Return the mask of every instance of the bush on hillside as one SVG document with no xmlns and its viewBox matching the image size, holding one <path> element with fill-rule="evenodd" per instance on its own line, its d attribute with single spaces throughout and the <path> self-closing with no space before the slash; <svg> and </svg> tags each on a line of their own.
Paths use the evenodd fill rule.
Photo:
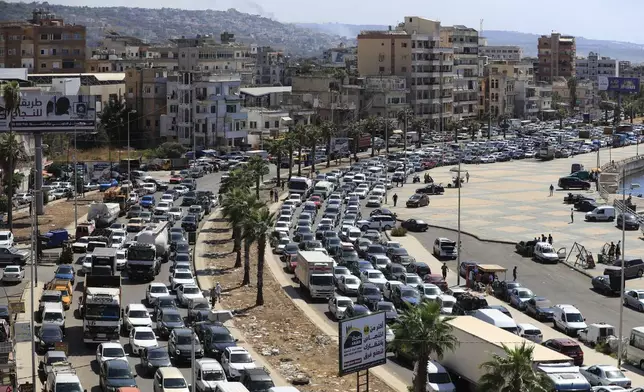
<svg viewBox="0 0 644 392">
<path fill-rule="evenodd" d="M 391 230 L 391 236 L 397 237 L 401 237 L 406 235 L 407 231 L 405 228 L 401 227 L 396 227 Z"/>
</svg>

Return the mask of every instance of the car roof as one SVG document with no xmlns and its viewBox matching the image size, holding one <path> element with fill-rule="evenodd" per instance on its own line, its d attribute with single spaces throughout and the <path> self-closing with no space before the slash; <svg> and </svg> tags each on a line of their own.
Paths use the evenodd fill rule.
<svg viewBox="0 0 644 392">
<path fill-rule="evenodd" d="M 518 327 L 524 330 L 540 330 L 540 329 L 532 324 L 528 323 L 521 323 L 517 324 Z"/>
<path fill-rule="evenodd" d="M 347 297 L 348 296 L 335 295 L 335 299 L 338 300 L 348 300 L 352 301 L 351 298 Z"/>
<path fill-rule="evenodd" d="M 132 329 L 136 332 L 154 332 L 154 331 L 151 327 L 143 326 L 136 326 Z"/>
<path fill-rule="evenodd" d="M 150 287 L 160 287 L 162 286 L 167 288 L 166 284 L 165 283 L 157 282 L 152 282 L 151 284 L 150 282 Z"/>
<path fill-rule="evenodd" d="M 128 306 L 130 310 L 147 310 L 147 308 L 145 305 L 138 303 L 132 303 L 127 305 Z"/>
<path fill-rule="evenodd" d="M 176 335 L 190 335 L 192 334 L 192 330 L 189 328 L 174 328 L 172 332 Z"/>
<path fill-rule="evenodd" d="M 569 338 L 554 338 L 549 340 L 557 343 L 563 346 L 579 346 L 579 344 L 575 341 Z"/>
<path fill-rule="evenodd" d="M 373 283 L 367 282 L 363 282 L 362 285 L 363 287 L 368 288 L 366 287 L 371 288 L 377 288 L 377 286 Z"/>
<path fill-rule="evenodd" d="M 109 367 L 117 368 L 121 368 L 125 369 L 125 368 L 129 369 L 130 366 L 128 362 L 118 359 L 113 359 L 105 362 L 105 364 Z"/>
<path fill-rule="evenodd" d="M 103 348 L 123 348 L 123 347 L 120 343 L 112 342 L 106 342 L 102 344 Z"/>
<path fill-rule="evenodd" d="M 157 371 L 158 372 L 165 378 L 181 378 L 185 379 L 183 375 L 179 369 L 175 367 L 161 367 L 163 368 L 158 368 Z"/>
<path fill-rule="evenodd" d="M 237 346 L 233 346 L 229 347 L 226 347 L 226 351 L 227 350 L 231 353 L 248 353 L 247 349 Z"/>
</svg>

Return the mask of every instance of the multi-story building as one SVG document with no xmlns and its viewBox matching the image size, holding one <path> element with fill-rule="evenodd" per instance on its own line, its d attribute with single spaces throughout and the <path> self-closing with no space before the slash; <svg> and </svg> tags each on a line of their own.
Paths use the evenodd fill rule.
<svg viewBox="0 0 644 392">
<path fill-rule="evenodd" d="M 358 110 L 360 107 L 362 95 L 360 89 L 344 84 L 344 80 L 339 79 L 335 76 L 324 73 L 319 74 L 294 76 L 292 79 L 292 95 L 298 97 L 295 102 L 298 102 L 305 107 L 309 107 L 316 111 L 319 118 L 325 121 L 332 121 L 338 124 L 353 118 L 358 118 Z"/>
<path fill-rule="evenodd" d="M 602 76 L 611 77 L 619 76 L 619 67 L 617 59 L 612 59 L 608 57 L 601 57 L 596 53 L 590 52 L 587 58 L 577 58 L 575 62 L 576 64 L 576 77 L 580 79 L 589 80 L 597 87 L 598 81 L 598 77 Z"/>
<path fill-rule="evenodd" d="M 162 140 L 175 141 L 190 147 L 194 145 L 198 148 L 217 148 L 224 150 L 241 146 L 247 143 L 247 113 L 242 112 L 241 107 L 242 100 L 239 91 L 241 83 L 240 75 L 209 75 L 202 72 L 182 72 L 177 75 L 169 76 L 167 86 L 167 101 L 168 113 L 160 117 L 160 135 Z"/>
<path fill-rule="evenodd" d="M 248 143 L 255 149 L 264 149 L 263 141 L 268 137 L 277 138 L 289 131 L 289 127 L 292 123 L 289 111 L 281 109 L 271 109 L 259 107 L 244 107 L 241 111 L 247 114 L 248 128 Z"/>
<path fill-rule="evenodd" d="M 571 36 L 563 36 L 558 33 L 553 33 L 549 36 L 543 35 L 538 39 L 539 81 L 552 82 L 555 77 L 563 77 L 567 78 L 575 76 L 576 44 L 575 37 Z"/>
<path fill-rule="evenodd" d="M 551 108 L 552 94 L 552 85 L 540 82 L 534 82 L 530 80 L 521 79 L 515 81 L 515 90 L 516 92 L 514 110 L 514 115 L 521 118 L 543 118 L 544 112 L 548 112 Z"/>
<path fill-rule="evenodd" d="M 592 81 L 588 80 L 578 80 L 575 91 L 576 96 L 575 102 L 572 102 L 571 91 L 566 78 L 558 77 L 553 80 L 552 85 L 553 95 L 557 96 L 560 103 L 564 106 L 569 108 L 572 106 L 581 110 L 591 109 L 594 105 L 599 103 L 597 91 Z"/>
<path fill-rule="evenodd" d="M 362 31 L 357 37 L 358 44 L 357 53 L 358 71 L 361 76 L 367 76 L 392 75 L 410 77 L 411 69 L 411 34 L 401 30 L 390 30 L 384 31 Z"/>
<path fill-rule="evenodd" d="M 166 114 L 168 71 L 164 68 L 158 68 L 139 68 L 126 70 L 125 75 L 125 87 L 127 92 L 125 97 L 128 107 L 137 111 L 136 117 L 138 134 L 132 138 L 132 144 L 142 146 L 156 145 L 168 141 L 161 138 L 160 125 L 160 116 Z"/>
<path fill-rule="evenodd" d="M 347 47 L 342 43 L 337 47 L 328 49 L 323 52 L 322 61 L 323 66 L 353 69 L 357 66 L 357 47 Z"/>
<path fill-rule="evenodd" d="M 30 73 L 80 73 L 85 72 L 86 31 L 85 26 L 65 24 L 63 19 L 43 9 L 35 9 L 32 15 L 32 19 L 27 21 L 5 22 L 0 22 L 0 68 L 27 68 Z"/>
<path fill-rule="evenodd" d="M 523 51 L 520 46 L 508 45 L 496 45 L 494 46 L 480 46 L 478 49 L 480 57 L 481 56 L 489 57 L 487 58 L 492 61 L 495 60 L 520 61 L 523 56 Z"/>
<path fill-rule="evenodd" d="M 463 26 L 452 26 L 448 27 L 441 27 L 440 33 L 441 39 L 441 46 L 454 48 L 454 64 L 453 68 L 454 78 L 453 101 L 453 114 L 455 119 L 461 120 L 478 116 L 478 79 L 479 75 L 478 52 L 478 44 L 479 38 L 477 30 Z"/>
<path fill-rule="evenodd" d="M 364 78 L 363 84 L 365 92 L 366 102 L 363 106 L 362 110 L 372 116 L 385 117 L 392 119 L 396 119 L 398 114 L 402 110 L 408 107 L 407 97 L 409 92 L 406 83 L 407 79 L 403 76 L 369 76 Z"/>
<path fill-rule="evenodd" d="M 505 115 L 513 116 L 515 113 L 515 101 L 517 94 L 516 83 L 530 82 L 534 82 L 533 67 L 532 62 L 519 62 L 503 61 L 502 60 L 489 62 L 486 67 L 482 81 L 479 98 L 479 111 L 481 118 L 488 112 L 494 117 Z"/>
<path fill-rule="evenodd" d="M 37 86 L 42 92 L 50 92 L 53 94 L 78 95 L 85 95 L 94 97 L 96 101 L 96 107 L 97 113 L 100 113 L 104 104 L 111 100 L 123 99 L 125 91 L 125 73 L 105 73 L 100 75 L 81 73 L 75 73 L 73 74 L 28 74 L 28 80 L 32 85 Z M 20 90 L 25 92 L 25 87 Z"/>
<path fill-rule="evenodd" d="M 286 61 L 283 51 L 275 50 L 269 47 L 258 47 L 255 62 L 254 83 L 257 85 L 269 85 L 267 86 L 281 85 L 285 85 L 285 75 Z"/>
</svg>

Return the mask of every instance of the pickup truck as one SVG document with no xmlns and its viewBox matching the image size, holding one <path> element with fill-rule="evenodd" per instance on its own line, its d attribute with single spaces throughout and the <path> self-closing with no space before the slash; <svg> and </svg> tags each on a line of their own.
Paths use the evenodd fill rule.
<svg viewBox="0 0 644 392">
<path fill-rule="evenodd" d="M 23 266 L 26 265 L 29 259 L 29 251 L 23 249 L 19 249 L 14 247 L 8 248 L 0 248 L 0 264 L 11 265 L 19 265 Z"/>
</svg>

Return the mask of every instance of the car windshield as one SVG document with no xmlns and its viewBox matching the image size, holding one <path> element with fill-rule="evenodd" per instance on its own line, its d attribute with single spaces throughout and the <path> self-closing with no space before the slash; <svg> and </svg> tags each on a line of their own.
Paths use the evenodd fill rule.
<svg viewBox="0 0 644 392">
<path fill-rule="evenodd" d="M 60 329 L 61 328 L 55 327 L 53 328 L 42 328 L 41 331 L 41 336 L 46 339 L 55 339 L 62 338 L 62 333 Z"/>
<path fill-rule="evenodd" d="M 230 362 L 233 363 L 252 363 L 253 361 L 251 357 L 248 353 L 233 353 L 232 355 L 231 353 L 231 358 Z"/>
<path fill-rule="evenodd" d="M 532 336 L 536 336 L 541 334 L 540 330 L 536 329 L 525 329 L 523 332 L 524 335 Z"/>
<path fill-rule="evenodd" d="M 520 290 L 518 294 L 519 298 L 531 298 L 533 295 L 533 293 L 529 290 Z"/>
<path fill-rule="evenodd" d="M 166 313 L 165 315 L 164 313 L 162 318 L 164 322 L 179 322 L 183 320 L 179 314 L 171 313 Z"/>
<path fill-rule="evenodd" d="M 171 241 L 178 241 L 183 240 L 183 235 L 179 233 L 172 233 L 171 236 Z"/>
<path fill-rule="evenodd" d="M 129 313 L 129 317 L 132 318 L 145 318 L 149 317 L 148 312 L 144 310 L 131 310 Z"/>
<path fill-rule="evenodd" d="M 107 377 L 109 378 L 116 379 L 127 379 L 132 378 L 131 375 L 130 370 L 127 368 L 109 368 Z"/>
<path fill-rule="evenodd" d="M 607 379 L 618 379 L 625 378 L 625 376 L 622 372 L 617 370 L 612 370 L 614 371 L 606 371 L 605 374 Z"/>
<path fill-rule="evenodd" d="M 179 272 L 175 274 L 174 279 L 192 279 L 192 274 L 188 272 Z"/>
<path fill-rule="evenodd" d="M 180 345 L 190 345 L 191 343 L 191 336 L 193 335 L 188 334 L 186 335 L 178 335 L 177 338 L 177 344 Z"/>
<path fill-rule="evenodd" d="M 155 340 L 156 338 L 154 332 L 150 331 L 139 331 L 135 332 L 134 338 L 138 340 Z"/>
<path fill-rule="evenodd" d="M 424 290 L 425 295 L 440 295 L 441 291 L 438 287 L 425 287 Z"/>
<path fill-rule="evenodd" d="M 437 373 L 429 372 L 428 375 L 428 382 L 434 384 L 447 384 L 452 382 L 450 378 L 448 373 Z"/>
<path fill-rule="evenodd" d="M 365 287 L 363 290 L 363 295 L 379 295 L 380 293 L 379 289 L 375 287 Z"/>
<path fill-rule="evenodd" d="M 63 363 L 67 362 L 67 358 L 66 357 L 62 357 L 50 356 L 47 360 L 47 364 L 50 365 L 58 363 Z"/>
<path fill-rule="evenodd" d="M 579 323 L 585 321 L 580 313 L 566 313 L 566 321 L 569 322 L 575 322 Z"/>
<path fill-rule="evenodd" d="M 393 305 L 388 303 L 382 303 L 378 305 L 378 310 L 383 311 L 393 311 L 394 309 Z"/>
<path fill-rule="evenodd" d="M 197 287 L 184 287 L 183 292 L 185 294 L 198 294 L 200 293 L 200 289 Z"/>
<path fill-rule="evenodd" d="M 125 356 L 124 350 L 122 348 L 118 347 L 114 347 L 112 348 L 108 347 L 103 349 L 103 357 L 116 358 L 120 358 Z"/>
<path fill-rule="evenodd" d="M 450 300 L 443 300 L 442 303 L 442 307 L 445 308 L 452 308 L 454 305 L 454 301 Z"/>
<path fill-rule="evenodd" d="M 352 285 L 358 284 L 360 283 L 359 279 L 351 277 L 352 278 L 345 278 L 344 281 L 345 284 L 354 284 Z"/>
<path fill-rule="evenodd" d="M 46 312 L 43 316 L 43 321 L 47 321 L 52 322 L 61 321 L 63 320 L 63 316 L 61 313 L 57 312 Z"/>
<path fill-rule="evenodd" d="M 5 267 L 4 272 L 8 272 L 13 273 L 20 272 L 20 267 L 16 267 L 8 266 L 9 267 Z M 61 274 L 59 273 L 65 274 L 69 272 L 67 271 L 62 271 L 60 269 L 57 273 Z"/>
<path fill-rule="evenodd" d="M 416 298 L 419 296 L 417 292 L 414 290 L 402 290 L 401 293 L 401 297 L 412 297 Z"/>
<path fill-rule="evenodd" d="M 174 389 L 187 388 L 187 384 L 184 378 L 165 378 L 163 382 L 163 388 Z"/>
<path fill-rule="evenodd" d="M 150 290 L 151 293 L 167 293 L 168 291 L 166 287 L 162 286 L 152 286 Z"/>
<path fill-rule="evenodd" d="M 169 359 L 169 354 L 168 356 L 167 350 L 163 349 L 159 350 L 156 350 L 148 351 L 148 358 L 151 359 L 158 360 L 165 359 Z"/>
<path fill-rule="evenodd" d="M 159 301 L 159 306 L 162 307 L 175 307 L 176 305 L 174 298 L 160 298 Z"/>
<path fill-rule="evenodd" d="M 219 370 L 205 370 L 207 371 L 202 371 L 202 379 L 205 381 L 226 381 L 226 378 L 224 372 Z"/>
<path fill-rule="evenodd" d="M 53 392 L 82 392 L 82 390 L 81 385 L 77 382 L 57 382 L 55 385 L 55 391 Z"/>
<path fill-rule="evenodd" d="M 423 283 L 419 276 L 409 276 L 405 278 L 407 284 L 411 285 Z"/>
<path fill-rule="evenodd" d="M 368 275 L 369 279 L 380 279 L 384 278 L 383 274 L 379 272 L 370 272 Z"/>
<path fill-rule="evenodd" d="M 352 303 L 352 301 L 350 300 L 338 300 L 337 302 L 337 306 L 340 307 L 347 307 L 351 305 Z"/>
</svg>

